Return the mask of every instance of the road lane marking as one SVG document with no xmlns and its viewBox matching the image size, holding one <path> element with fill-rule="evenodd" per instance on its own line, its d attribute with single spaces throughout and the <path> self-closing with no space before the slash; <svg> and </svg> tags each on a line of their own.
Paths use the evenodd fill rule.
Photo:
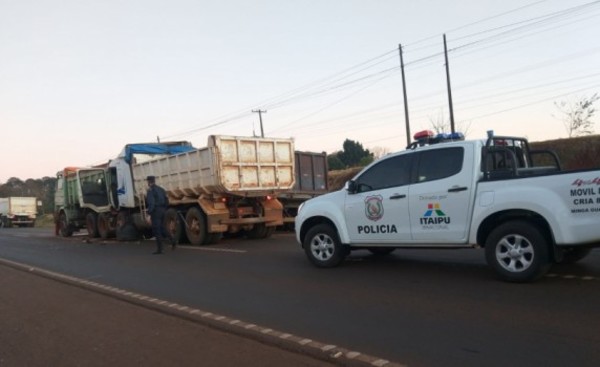
<svg viewBox="0 0 600 367">
<path fill-rule="evenodd" d="M 581 276 L 570 274 L 565 274 L 549 273 L 545 275 L 545 277 L 550 278 L 557 278 L 569 280 L 583 280 L 588 281 L 597 280 L 598 278 L 591 276 L 581 275 Z"/>
<path fill-rule="evenodd" d="M 180 249 L 178 248 L 201 251 L 217 252 L 238 253 L 247 253 L 247 250 L 242 250 L 232 249 L 213 247 L 206 247 L 186 246 L 178 246 L 175 248 Z"/>
<path fill-rule="evenodd" d="M 331 363 L 340 363 L 347 366 L 351 361 L 355 366 L 397 367 L 406 366 L 401 364 L 329 344 L 322 343 L 288 333 L 284 333 L 243 321 L 185 306 L 133 292 L 84 279 L 39 268 L 6 259 L 0 258 L 0 265 L 4 265 L 51 279 L 100 293 L 144 307 L 159 311 L 177 317 L 182 317 L 187 320 L 202 323 L 201 318 L 206 319 L 209 324 L 234 334 L 259 340 L 292 352 L 301 347 L 303 352 L 314 358 Z M 200 318 L 192 316 L 199 314 Z"/>
</svg>

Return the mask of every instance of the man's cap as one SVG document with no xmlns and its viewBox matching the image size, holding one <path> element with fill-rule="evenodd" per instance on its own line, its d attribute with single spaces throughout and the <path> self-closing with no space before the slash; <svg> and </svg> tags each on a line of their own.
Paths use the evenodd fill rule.
<svg viewBox="0 0 600 367">
<path fill-rule="evenodd" d="M 149 182 L 155 182 L 156 177 L 154 176 L 147 176 L 146 180 Z"/>
</svg>

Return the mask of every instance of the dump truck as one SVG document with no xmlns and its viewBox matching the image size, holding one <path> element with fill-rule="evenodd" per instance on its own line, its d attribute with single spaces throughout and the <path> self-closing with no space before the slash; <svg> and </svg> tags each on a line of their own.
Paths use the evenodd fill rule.
<svg viewBox="0 0 600 367">
<path fill-rule="evenodd" d="M 164 224 L 168 232 L 180 243 L 189 242 L 193 245 L 204 245 L 217 242 L 224 234 L 244 234 L 249 238 L 265 238 L 271 236 L 276 226 L 283 225 L 283 207 L 276 195 L 292 188 L 295 181 L 294 145 L 292 139 L 226 136 L 211 135 L 205 148 L 195 148 L 187 142 L 127 144 L 117 158 L 110 161 L 105 169 L 105 195 L 110 207 L 95 212 L 98 235 L 103 238 L 116 237 L 123 240 L 151 236 L 151 229 L 146 211 L 147 176 L 155 176 L 156 184 L 164 188 L 169 198 Z M 69 228 L 75 224 L 68 220 L 61 222 L 58 212 L 58 232 L 69 235 Z M 67 226 L 67 231 L 62 231 L 62 226 Z"/>
<path fill-rule="evenodd" d="M 17 226 L 21 227 L 24 226 L 33 227 L 35 223 L 37 211 L 37 197 L 8 197 L 6 198 L 0 198 L 0 226 L 6 227 Z"/>
<path fill-rule="evenodd" d="M 295 159 L 295 183 L 293 188 L 278 195 L 278 199 L 282 202 L 284 209 L 284 229 L 293 230 L 295 218 L 297 214 L 298 208 L 304 201 L 329 192 L 328 182 L 327 152 L 315 152 L 295 151 L 294 155 Z"/>
<path fill-rule="evenodd" d="M 111 208 L 109 196 L 106 167 L 101 166 L 89 168 L 67 167 L 57 173 L 54 216 L 55 224 L 55 234 L 67 237 L 84 228 L 86 229 L 90 237 L 98 237 L 99 233 L 97 224 L 98 214 L 110 212 Z"/>
</svg>

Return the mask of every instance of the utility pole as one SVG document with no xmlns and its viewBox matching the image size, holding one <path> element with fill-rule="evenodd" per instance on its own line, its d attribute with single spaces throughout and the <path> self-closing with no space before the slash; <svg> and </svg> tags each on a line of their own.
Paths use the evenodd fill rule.
<svg viewBox="0 0 600 367">
<path fill-rule="evenodd" d="M 253 113 L 258 113 L 259 115 L 260 127 L 261 133 L 261 137 L 264 138 L 264 134 L 262 118 L 262 113 L 266 113 L 267 112 L 266 110 L 262 110 L 258 109 L 259 110 L 252 110 Z"/>
<path fill-rule="evenodd" d="M 455 133 L 455 128 L 453 110 L 453 104 L 452 99 L 450 79 L 449 68 L 448 58 L 447 51 L 446 35 L 444 33 L 443 35 L 444 49 L 445 61 L 447 84 L 449 104 L 449 108 L 451 128 L 451 133 Z"/>
<path fill-rule="evenodd" d="M 399 43 L 399 51 L 401 70 L 402 79 L 403 95 L 405 115 L 406 134 L 407 146 L 411 144 L 411 139 L 409 119 L 407 100 L 407 95 L 404 69 L 403 56 L 402 47 Z"/>
</svg>

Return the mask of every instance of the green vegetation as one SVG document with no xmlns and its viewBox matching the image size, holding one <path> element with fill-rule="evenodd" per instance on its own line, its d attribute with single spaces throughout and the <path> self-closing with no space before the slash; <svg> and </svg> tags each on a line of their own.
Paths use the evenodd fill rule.
<svg viewBox="0 0 600 367">
<path fill-rule="evenodd" d="M 36 197 L 37 199 L 42 201 L 42 206 L 38 209 L 41 211 L 37 214 L 51 213 L 53 212 L 54 202 L 54 194 L 56 182 L 56 177 L 44 177 L 40 179 L 28 179 L 24 181 L 16 177 L 12 177 L 5 183 L 0 185 L 0 197 Z"/>
<path fill-rule="evenodd" d="M 374 158 L 373 154 L 367 150 L 364 149 L 361 143 L 346 139 L 343 144 L 343 150 L 333 153 L 327 157 L 328 161 L 329 170 L 336 170 L 348 168 L 350 167 L 365 166 L 372 162 Z"/>
</svg>

